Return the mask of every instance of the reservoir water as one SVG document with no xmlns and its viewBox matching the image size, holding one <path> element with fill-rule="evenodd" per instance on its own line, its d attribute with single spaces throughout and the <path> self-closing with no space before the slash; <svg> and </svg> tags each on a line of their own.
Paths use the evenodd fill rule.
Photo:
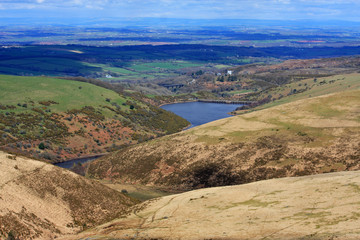
<svg viewBox="0 0 360 240">
<path fill-rule="evenodd" d="M 93 156 L 91 157 L 83 158 L 75 159 L 74 159 L 67 161 L 53 164 L 56 166 L 69 169 L 70 168 L 75 164 L 79 163 L 83 163 L 91 161 L 96 159 L 100 157 L 101 156 Z"/>
<path fill-rule="evenodd" d="M 188 120 L 191 124 L 190 128 L 223 118 L 232 117 L 228 113 L 235 110 L 238 107 L 243 105 L 239 104 L 222 104 L 216 103 L 194 102 L 187 102 L 185 103 L 179 103 L 164 105 L 160 107 L 164 109 L 172 112 Z"/>
</svg>

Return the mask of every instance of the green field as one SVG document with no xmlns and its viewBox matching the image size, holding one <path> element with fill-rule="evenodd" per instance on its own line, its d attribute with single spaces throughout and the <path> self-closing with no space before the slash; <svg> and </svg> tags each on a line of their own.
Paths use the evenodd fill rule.
<svg viewBox="0 0 360 240">
<path fill-rule="evenodd" d="M 115 73 L 123 75 L 136 75 L 137 73 L 133 71 L 124 68 L 116 67 L 112 67 L 108 66 L 105 64 L 92 64 L 84 62 L 85 65 L 93 67 L 102 68 L 100 69 Z"/>
<path fill-rule="evenodd" d="M 159 62 L 143 63 L 134 64 L 133 66 L 142 69 L 140 68 L 150 69 L 148 70 L 154 69 L 173 70 L 191 67 L 198 67 L 204 65 L 190 62 L 182 61 L 174 61 L 172 62 Z"/>
<path fill-rule="evenodd" d="M 219 69 L 225 68 L 228 68 L 233 67 L 229 65 L 219 64 L 214 66 Z"/>
<path fill-rule="evenodd" d="M 134 62 L 125 67 L 117 67 L 109 66 L 105 64 L 98 64 L 82 63 L 87 66 L 101 69 L 101 71 L 107 72 L 113 77 L 109 79 L 107 78 L 99 78 L 102 80 L 117 80 L 121 81 L 126 80 L 151 79 L 169 77 L 173 77 L 179 75 L 175 71 L 186 68 L 191 68 L 203 66 L 203 64 L 184 61 L 171 61 L 167 62 L 159 61 L 145 63 L 141 62 Z"/>
<path fill-rule="evenodd" d="M 55 112 L 63 112 L 72 109 L 78 109 L 87 106 L 102 106 L 106 105 L 110 107 L 112 106 L 108 99 L 113 103 L 115 103 L 123 108 L 125 108 L 122 104 L 128 100 L 115 92 L 89 83 L 79 82 L 60 79 L 39 77 L 23 77 L 0 75 L 0 103 L 3 105 L 14 105 L 28 103 L 26 104 L 34 104 L 34 106 L 38 106 L 40 101 L 49 101 L 49 100 L 59 103 L 51 105 L 51 110 Z M 26 108 L 19 108 L 18 106 L 17 111 L 23 111 L 28 109 Z"/>
<path fill-rule="evenodd" d="M 119 67 L 109 66 L 105 64 L 83 63 L 85 65 L 90 67 L 102 69 L 98 72 L 106 72 L 113 77 L 110 78 L 102 77 L 98 78 L 105 81 L 124 81 L 141 80 L 145 79 L 149 80 L 165 78 L 178 76 L 180 74 L 176 71 L 186 68 L 191 68 L 196 67 L 203 66 L 203 64 L 184 61 L 176 61 L 162 62 L 156 61 L 147 63 L 139 62 L 135 62 L 131 63 L 127 66 L 123 67 Z"/>
</svg>

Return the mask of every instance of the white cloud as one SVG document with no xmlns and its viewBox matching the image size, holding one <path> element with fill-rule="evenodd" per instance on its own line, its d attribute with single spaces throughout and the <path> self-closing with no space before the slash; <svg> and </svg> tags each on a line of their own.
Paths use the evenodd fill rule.
<svg viewBox="0 0 360 240">
<path fill-rule="evenodd" d="M 90 12 L 107 17 L 115 16 L 136 17 L 155 16 L 153 17 L 196 18 L 237 18 L 260 19 L 300 19 L 310 15 L 314 19 L 318 18 L 357 19 L 360 21 L 360 17 L 355 10 L 360 9 L 360 0 L 0 0 L 0 9 L 25 9 L 36 9 L 40 11 L 47 10 L 54 10 L 59 13 L 67 11 L 67 12 L 76 11 L 85 15 Z"/>
<path fill-rule="evenodd" d="M 286 4 L 290 4 L 291 2 L 291 0 L 274 0 L 275 3 Z"/>
</svg>

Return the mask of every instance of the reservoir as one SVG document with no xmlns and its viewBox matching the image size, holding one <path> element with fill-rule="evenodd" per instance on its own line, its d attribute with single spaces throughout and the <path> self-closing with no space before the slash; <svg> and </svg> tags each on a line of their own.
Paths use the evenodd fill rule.
<svg viewBox="0 0 360 240">
<path fill-rule="evenodd" d="M 224 104 L 216 103 L 194 102 L 185 102 L 187 103 L 183 103 L 167 104 L 160 107 L 166 110 L 170 111 L 188 120 L 191 124 L 190 128 L 223 118 L 232 117 L 228 113 L 235 110 L 238 107 L 243 106 L 240 104 Z"/>
<path fill-rule="evenodd" d="M 96 156 L 88 157 L 84 158 L 74 159 L 67 161 L 53 164 L 56 166 L 69 169 L 70 168 L 75 164 L 89 162 L 98 158 L 102 156 L 101 154 L 100 156 Z"/>
</svg>

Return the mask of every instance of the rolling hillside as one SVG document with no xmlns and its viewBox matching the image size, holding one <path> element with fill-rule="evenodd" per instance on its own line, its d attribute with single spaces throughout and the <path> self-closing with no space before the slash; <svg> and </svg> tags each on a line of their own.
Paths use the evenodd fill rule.
<svg viewBox="0 0 360 240">
<path fill-rule="evenodd" d="M 310 176 L 267 180 L 243 185 L 202 189 L 164 197 L 154 200 L 145 202 L 126 218 L 118 219 L 84 232 L 76 236 L 66 239 L 187 239 L 191 240 L 200 239 L 220 239 L 285 240 L 327 240 L 331 239 L 354 240 L 360 238 L 360 232 L 358 227 L 360 223 L 359 193 L 360 185 L 360 171 L 322 174 L 314 176 Z"/>
<path fill-rule="evenodd" d="M 94 155 L 111 151 L 139 142 L 162 135 L 176 132 L 188 125 L 187 121 L 169 112 L 142 102 L 133 98 L 129 94 L 125 95 L 106 88 L 85 82 L 62 79 L 39 77 L 24 77 L 0 75 L 0 146 L 9 151 L 20 152 L 36 158 L 47 159 L 54 162 L 86 155 Z"/>
<path fill-rule="evenodd" d="M 17 239 L 53 239 L 68 234 L 73 234 L 79 231 L 108 221 L 128 213 L 130 207 L 137 202 L 128 197 L 99 183 L 87 179 L 69 171 L 39 161 L 0 152 L 0 164 L 1 168 L 0 177 L 0 239 L 6 239 L 10 234 Z"/>
<path fill-rule="evenodd" d="M 337 171 L 360 169 L 360 113 L 360 89 L 329 94 L 312 98 L 303 99 L 242 115 L 213 122 L 179 133 L 161 138 L 124 149 L 92 162 L 88 170 L 88 175 L 95 178 L 105 179 L 112 179 L 121 182 L 138 183 L 187 190 L 192 189 L 246 183 L 266 179 L 290 176 L 298 176 Z"/>
<path fill-rule="evenodd" d="M 286 103 L 302 99 L 306 99 L 312 97 L 320 96 L 326 94 L 340 92 L 342 91 L 355 90 L 360 88 L 360 73 L 352 73 L 350 74 L 335 75 L 331 76 L 318 78 L 308 78 L 300 80 L 294 80 L 290 83 L 271 88 L 257 93 L 252 94 L 252 96 L 248 95 L 249 100 L 255 100 L 256 102 L 252 104 L 252 108 L 244 107 L 242 108 L 247 111 L 240 111 L 233 114 L 240 114 L 251 111 L 256 110 L 264 109 Z"/>
</svg>

